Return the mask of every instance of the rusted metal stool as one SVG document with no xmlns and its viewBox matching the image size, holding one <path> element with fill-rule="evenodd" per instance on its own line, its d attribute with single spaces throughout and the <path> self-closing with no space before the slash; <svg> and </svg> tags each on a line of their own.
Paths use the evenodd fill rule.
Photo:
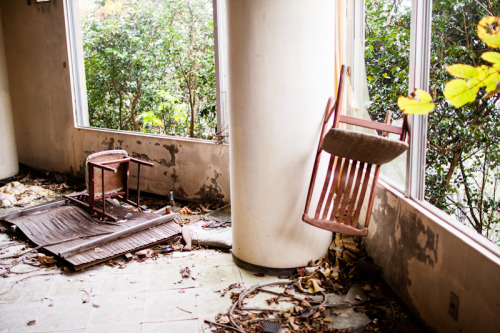
<svg viewBox="0 0 500 333">
<path fill-rule="evenodd" d="M 90 154 L 86 160 L 86 170 L 85 174 L 86 178 L 87 191 L 64 196 L 66 198 L 86 207 L 92 211 L 108 217 L 116 221 L 118 218 L 106 212 L 106 199 L 111 198 L 119 198 L 128 203 L 136 207 L 142 208 L 140 205 L 140 169 L 141 165 L 152 167 L 152 163 L 147 162 L 130 157 L 125 150 L 109 150 Z M 129 182 L 130 162 L 137 163 L 137 202 L 130 201 L 129 192 Z M 101 210 L 95 205 L 101 200 Z"/>
</svg>

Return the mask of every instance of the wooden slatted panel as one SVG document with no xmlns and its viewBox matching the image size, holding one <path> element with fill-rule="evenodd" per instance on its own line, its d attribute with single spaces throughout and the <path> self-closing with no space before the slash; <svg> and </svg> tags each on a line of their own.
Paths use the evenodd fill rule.
<svg viewBox="0 0 500 333">
<path fill-rule="evenodd" d="M 163 241 L 180 233 L 178 226 L 175 222 L 172 221 L 120 239 L 99 247 L 99 251 L 92 249 L 64 259 L 77 268 L 78 269 L 83 268 L 139 249 L 144 248 Z M 46 248 L 51 251 L 50 247 Z"/>
<path fill-rule="evenodd" d="M 327 172 L 320 197 L 318 201 L 318 204 L 316 208 L 315 218 L 319 218 L 319 217 L 324 206 L 323 207 L 325 197 L 328 192 L 328 189 L 330 185 L 330 181 L 332 173 L 332 172 L 336 158 L 328 154 L 327 154 L 330 160 L 329 161 Z"/>
<path fill-rule="evenodd" d="M 339 171 L 339 175 L 337 177 L 339 182 L 337 188 L 335 198 L 330 216 L 330 220 L 334 220 L 337 218 L 339 205 L 344 194 L 345 186 L 348 172 L 349 164 L 347 159 L 342 158 L 342 167 Z"/>
<path fill-rule="evenodd" d="M 348 224 L 353 225 L 354 218 L 353 217 L 354 208 L 356 207 L 358 194 L 361 187 L 361 181 L 363 176 L 365 164 L 364 162 L 359 162 L 359 164 L 356 169 L 357 169 L 356 181 L 355 181 L 354 185 L 354 189 L 350 197 L 351 201 L 349 205 L 348 211 L 345 218 L 345 223 Z"/>
<path fill-rule="evenodd" d="M 372 164 L 366 164 L 366 168 L 363 173 L 362 187 L 361 192 L 359 196 L 356 200 L 357 201 L 357 205 L 355 213 L 352 221 L 351 224 L 353 227 L 357 227 L 358 223 L 359 217 L 366 192 L 368 186 L 370 175 Z"/>
<path fill-rule="evenodd" d="M 323 211 L 322 219 L 326 219 L 333 200 L 334 194 L 336 193 L 339 177 L 341 173 L 342 165 L 343 160 L 339 157 L 335 157 L 336 161 L 335 165 L 334 174 L 331 184 L 329 193 L 328 198 L 325 204 L 325 208 Z"/>
<path fill-rule="evenodd" d="M 341 207 L 340 205 L 339 215 L 337 219 L 339 223 L 343 223 L 350 224 L 350 219 L 348 219 L 345 213 L 348 206 L 352 204 L 354 200 L 352 200 L 351 194 L 353 181 L 355 177 L 356 172 L 358 168 L 358 161 L 350 161 L 350 167 L 348 177 L 348 181 L 345 189 Z"/>
<path fill-rule="evenodd" d="M 153 213 L 146 213 L 131 211 L 120 206 L 109 205 L 122 220 L 126 214 L 133 214 L 126 222 L 117 224 L 97 224 L 87 211 L 77 206 L 60 206 L 42 211 L 32 215 L 28 214 L 19 216 L 16 215 L 5 220 L 18 226 L 25 235 L 37 245 L 41 245 L 46 249 L 56 255 L 66 250 L 99 237 L 139 224 L 147 220 L 151 220 L 161 215 Z M 77 269 L 89 266 L 137 249 L 146 247 L 165 240 L 180 233 L 178 226 L 173 220 L 163 224 L 122 238 L 99 247 L 99 251 L 92 249 L 65 259 Z"/>
</svg>

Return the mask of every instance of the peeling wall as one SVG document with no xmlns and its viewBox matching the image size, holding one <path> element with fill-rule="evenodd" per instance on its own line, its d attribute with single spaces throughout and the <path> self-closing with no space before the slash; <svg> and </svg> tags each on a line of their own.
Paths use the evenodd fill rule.
<svg viewBox="0 0 500 333">
<path fill-rule="evenodd" d="M 141 189 L 153 193 L 165 195 L 172 189 L 176 198 L 226 203 L 230 201 L 229 188 L 229 149 L 227 145 L 219 145 L 208 141 L 149 135 L 120 131 L 75 128 L 63 4 L 63 0 L 53 0 L 49 3 L 41 3 L 13 0 L 1 0 L 0 7 L 10 92 L 19 162 L 38 169 L 72 173 L 76 175 L 83 175 L 84 162 L 87 155 L 96 151 L 108 149 L 124 149 L 133 157 L 149 161 L 156 165 L 152 168 L 141 167 Z M 131 188 L 137 181 L 132 177 Z"/>
<path fill-rule="evenodd" d="M 437 332 L 489 332 L 497 331 L 500 324 L 500 266 L 500 258 L 489 250 L 468 238 L 455 228 L 415 203 L 405 198 L 399 193 L 383 186 L 379 186 L 368 237 L 366 243 L 368 253 L 383 270 L 383 277 L 401 297 L 429 327 Z M 454 319 L 448 314 L 451 291 L 459 297 L 458 318 Z"/>
</svg>

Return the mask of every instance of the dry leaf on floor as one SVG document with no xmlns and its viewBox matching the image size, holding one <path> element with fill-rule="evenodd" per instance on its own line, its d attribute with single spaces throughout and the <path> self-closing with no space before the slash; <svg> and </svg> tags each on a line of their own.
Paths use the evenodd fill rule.
<svg viewBox="0 0 500 333">
<path fill-rule="evenodd" d="M 184 207 L 177 212 L 184 215 L 190 215 L 194 213 L 186 206 Z"/>
<path fill-rule="evenodd" d="M 41 255 L 36 258 L 41 264 L 49 265 L 51 264 L 55 264 L 57 262 L 53 257 L 49 257 L 44 255 Z"/>
</svg>

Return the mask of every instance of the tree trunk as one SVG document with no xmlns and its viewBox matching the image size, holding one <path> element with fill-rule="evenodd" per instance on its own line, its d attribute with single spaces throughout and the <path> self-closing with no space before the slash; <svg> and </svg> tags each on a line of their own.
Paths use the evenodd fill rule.
<svg viewBox="0 0 500 333">
<path fill-rule="evenodd" d="M 130 118 L 132 122 L 134 130 L 137 131 L 141 130 L 140 129 L 139 123 L 137 121 L 135 117 L 135 111 L 139 100 L 142 94 L 142 92 L 141 88 L 142 84 L 141 82 L 137 82 L 137 91 L 131 106 L 131 116 Z"/>
</svg>

